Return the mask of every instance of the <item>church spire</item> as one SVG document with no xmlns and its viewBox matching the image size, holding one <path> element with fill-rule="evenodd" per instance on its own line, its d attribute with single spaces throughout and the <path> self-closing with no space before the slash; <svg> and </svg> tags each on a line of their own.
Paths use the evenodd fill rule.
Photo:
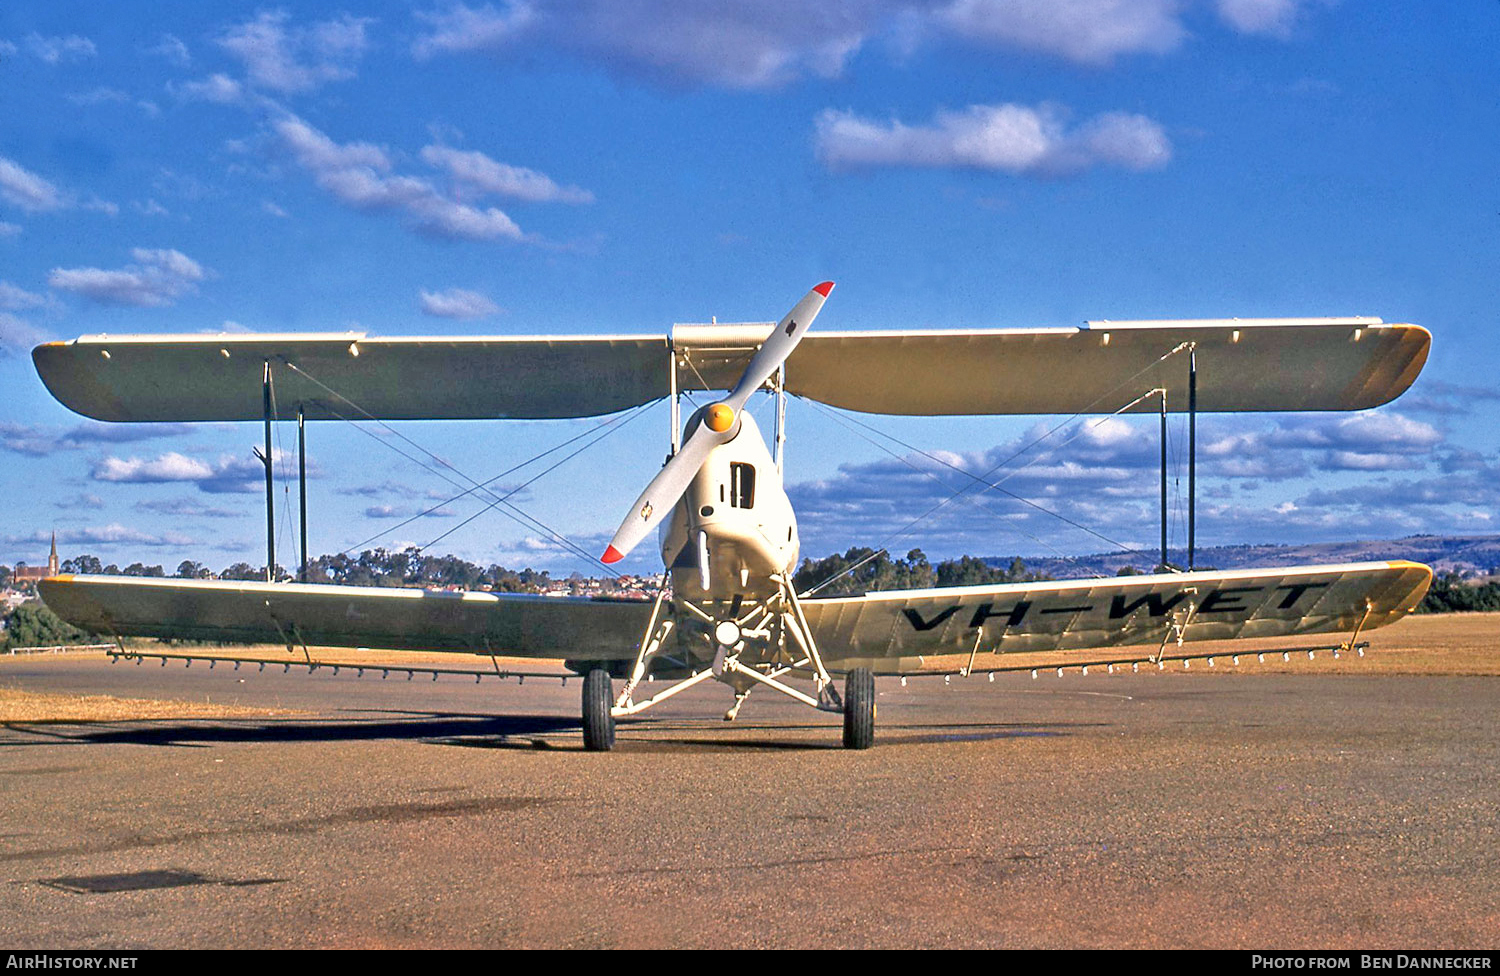
<svg viewBox="0 0 1500 976">
<path fill-rule="evenodd" d="M 48 575 L 53 576 L 57 575 L 59 571 L 59 563 L 56 542 L 56 535 L 55 530 L 52 532 L 51 547 L 48 563 Z"/>
</svg>

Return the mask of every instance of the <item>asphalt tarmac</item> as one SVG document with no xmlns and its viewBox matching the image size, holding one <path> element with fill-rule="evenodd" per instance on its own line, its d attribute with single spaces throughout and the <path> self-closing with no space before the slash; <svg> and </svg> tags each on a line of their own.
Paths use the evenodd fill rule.
<svg viewBox="0 0 1500 976">
<path fill-rule="evenodd" d="M 731 695 L 716 683 L 687 693 L 646 718 L 621 724 L 616 752 L 583 753 L 577 719 L 580 682 L 439 679 L 194 669 L 58 658 L 0 661 L 0 687 L 292 708 L 299 714 L 250 719 L 18 725 L 0 727 L 0 943 L 12 948 L 335 947 L 937 947 L 1496 948 L 1500 943 L 1500 678 L 1331 675 L 1153 674 L 881 680 L 876 748 L 864 753 L 841 750 L 838 719 L 757 691 L 734 724 L 720 720 Z"/>
</svg>

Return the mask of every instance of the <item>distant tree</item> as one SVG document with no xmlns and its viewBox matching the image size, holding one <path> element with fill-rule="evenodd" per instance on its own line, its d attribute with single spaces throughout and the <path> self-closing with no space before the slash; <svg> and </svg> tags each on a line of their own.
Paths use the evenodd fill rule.
<svg viewBox="0 0 1500 976">
<path fill-rule="evenodd" d="M 175 575 L 179 578 L 190 579 L 198 579 L 211 577 L 211 572 L 199 562 L 185 559 L 178 567 Z"/>
<path fill-rule="evenodd" d="M 89 554 L 81 554 L 62 562 L 59 568 L 63 573 L 92 574 L 99 574 L 104 572 L 104 566 L 98 558 Z"/>
<path fill-rule="evenodd" d="M 904 559 L 893 559 L 883 550 L 877 551 L 864 547 L 852 547 L 842 555 L 834 554 L 819 560 L 804 560 L 794 577 L 794 584 L 800 592 L 827 583 L 819 592 L 826 595 L 843 595 L 882 590 L 932 587 L 936 583 L 937 575 L 925 554 L 919 549 L 910 550 Z"/>
<path fill-rule="evenodd" d="M 96 636 L 66 623 L 38 600 L 19 605 L 6 620 L 6 628 L 0 645 L 6 648 L 95 643 L 100 642 Z"/>
<path fill-rule="evenodd" d="M 503 592 L 539 592 L 552 582 L 549 572 L 538 573 L 530 567 L 517 573 L 498 565 L 492 565 L 483 572 L 480 585 L 485 586 L 492 590 Z"/>
<path fill-rule="evenodd" d="M 224 569 L 220 574 L 220 579 L 231 580 L 265 580 L 264 568 L 257 569 L 244 562 L 238 562 Z"/>
<path fill-rule="evenodd" d="M 1417 613 L 1474 612 L 1487 612 L 1500 610 L 1500 586 L 1491 581 L 1477 586 L 1467 583 L 1461 574 L 1451 571 L 1435 575 L 1427 593 L 1417 609 Z"/>
<path fill-rule="evenodd" d="M 146 566 L 138 562 L 128 566 L 123 570 L 123 574 L 129 576 L 156 577 L 164 577 L 165 573 L 163 567 L 159 565 L 153 566 Z"/>
</svg>

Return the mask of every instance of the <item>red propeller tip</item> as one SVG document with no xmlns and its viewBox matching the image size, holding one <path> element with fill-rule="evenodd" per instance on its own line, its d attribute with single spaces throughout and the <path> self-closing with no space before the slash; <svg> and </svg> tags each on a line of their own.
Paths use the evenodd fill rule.
<svg viewBox="0 0 1500 976">
<path fill-rule="evenodd" d="M 826 299 L 834 286 L 834 282 L 830 281 L 826 281 L 816 286 L 813 289 Z"/>
<path fill-rule="evenodd" d="M 623 558 L 623 554 L 618 551 L 613 545 L 609 545 L 601 558 L 602 562 L 606 564 L 611 564 L 619 561 Z"/>
</svg>

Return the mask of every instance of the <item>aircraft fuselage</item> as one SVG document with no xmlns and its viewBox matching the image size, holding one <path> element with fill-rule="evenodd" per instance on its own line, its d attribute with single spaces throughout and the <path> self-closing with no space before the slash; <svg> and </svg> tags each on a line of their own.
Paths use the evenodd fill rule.
<svg viewBox="0 0 1500 976">
<path fill-rule="evenodd" d="M 775 464 L 752 417 L 745 411 L 739 412 L 739 432 L 729 441 L 713 449 L 663 526 L 661 534 L 661 551 L 665 565 L 671 569 L 674 594 L 696 601 L 760 599 L 776 591 L 770 576 L 794 570 L 800 546 L 795 517 Z"/>
</svg>

